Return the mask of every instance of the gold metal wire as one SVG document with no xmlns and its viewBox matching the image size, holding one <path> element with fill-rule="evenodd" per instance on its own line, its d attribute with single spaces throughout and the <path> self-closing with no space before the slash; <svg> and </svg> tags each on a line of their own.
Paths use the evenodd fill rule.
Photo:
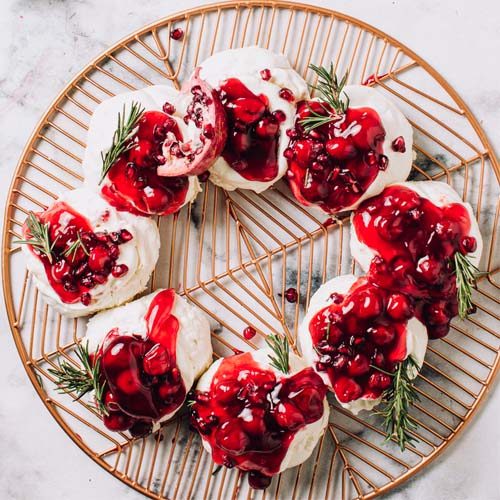
<svg viewBox="0 0 500 500">
<path fill-rule="evenodd" d="M 5 216 L 2 263 L 8 316 L 19 355 L 35 389 L 54 418 L 79 447 L 114 476 L 151 498 L 372 498 L 402 483 L 437 457 L 468 423 L 491 386 L 499 365 L 498 279 L 499 164 L 483 131 L 463 101 L 435 70 L 397 41 L 365 23 L 336 12 L 307 5 L 268 1 L 217 3 L 173 15 L 135 32 L 95 59 L 68 84 L 42 118 L 22 153 L 10 190 Z M 141 440 L 106 431 L 93 409 L 83 401 L 73 402 L 70 395 L 56 393 L 49 369 L 63 359 L 74 362 L 73 346 L 85 333 L 85 322 L 63 318 L 46 305 L 32 283 L 14 241 L 29 210 L 43 209 L 59 192 L 79 186 L 82 180 L 81 162 L 89 119 L 98 102 L 117 93 L 167 81 L 177 88 L 197 62 L 218 50 L 255 44 L 284 52 L 303 76 L 312 79 L 308 64 L 333 61 L 338 72 L 349 69 L 351 82 L 369 81 L 396 101 L 414 125 L 416 159 L 412 175 L 416 179 L 438 179 L 452 184 L 473 207 L 486 241 L 482 267 L 490 273 L 480 281 L 474 300 L 478 312 L 466 321 L 456 321 L 448 338 L 431 343 L 417 386 L 421 399 L 412 413 L 419 442 L 401 454 L 393 442 L 384 446 L 380 422 L 374 415 L 354 416 L 332 403 L 331 420 L 326 433 L 308 462 L 277 477 L 266 492 L 249 491 L 241 473 L 224 469 L 214 475 L 214 466 L 181 414 L 154 435 Z M 297 328 L 313 292 L 322 282 L 338 274 L 357 270 L 348 252 L 349 226 L 347 218 L 325 222 L 325 217 L 296 203 L 282 182 L 259 196 L 249 192 L 227 192 L 208 184 L 195 203 L 174 216 L 159 220 L 163 250 L 150 287 L 174 286 L 211 317 L 216 358 L 237 349 L 257 348 L 267 333 L 284 331 L 295 347 Z M 300 299 L 294 306 L 284 302 L 284 290 L 292 285 L 300 291 Z M 253 325 L 259 335 L 250 342 L 240 334 L 246 325 Z M 185 37 L 176 43 L 168 35 L 173 26 L 183 28 Z"/>
</svg>

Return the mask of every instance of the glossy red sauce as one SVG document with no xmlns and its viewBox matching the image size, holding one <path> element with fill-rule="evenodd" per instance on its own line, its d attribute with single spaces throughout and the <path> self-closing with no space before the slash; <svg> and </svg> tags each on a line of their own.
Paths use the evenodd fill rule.
<svg viewBox="0 0 500 500">
<path fill-rule="evenodd" d="M 364 278 L 359 278 L 345 295 L 336 293 L 332 294 L 330 304 L 315 314 L 309 325 L 309 330 L 314 347 L 319 357 L 316 369 L 327 374 L 338 400 L 345 403 L 362 398 L 378 398 L 392 383 L 391 377 L 378 369 L 388 372 L 394 371 L 396 364 L 406 358 L 406 336 L 407 320 L 414 313 L 410 301 L 402 294 L 392 294 L 372 284 Z"/>
<path fill-rule="evenodd" d="M 384 288 L 405 293 L 415 302 L 416 315 L 427 327 L 430 338 L 442 337 L 448 332 L 450 319 L 457 315 L 456 279 L 452 262 L 456 251 L 467 253 L 476 249 L 476 240 L 469 236 L 470 220 L 468 212 L 462 204 L 453 203 L 440 207 L 420 196 L 412 190 L 401 186 L 390 186 L 379 195 L 364 202 L 355 213 L 353 221 L 357 236 L 360 241 L 375 251 L 377 255 L 372 261 L 368 275 L 371 281 Z"/>
<path fill-rule="evenodd" d="M 296 124 L 289 132 L 290 142 L 285 154 L 288 160 L 287 178 L 294 194 L 300 202 L 307 205 L 314 204 L 329 213 L 335 213 L 346 209 L 357 201 L 366 191 L 381 170 L 386 170 L 389 162 L 383 150 L 385 132 L 379 116 L 376 111 L 368 107 L 348 108 L 345 115 L 339 115 L 337 120 L 316 128 L 306 134 L 300 121 L 311 115 L 312 111 L 320 115 L 326 115 L 331 109 L 327 104 L 313 101 L 299 103 Z"/>
<path fill-rule="evenodd" d="M 150 430 L 150 423 L 172 412 L 182 405 L 186 395 L 186 390 L 176 360 L 176 345 L 179 326 L 178 320 L 172 313 L 175 301 L 175 291 L 171 289 L 159 292 L 152 301 L 145 317 L 147 324 L 147 333 L 144 337 L 139 335 L 121 335 L 116 329 L 109 332 L 100 350 L 99 355 L 102 376 L 107 388 L 106 400 L 111 400 L 109 416 L 104 417 L 104 423 L 113 430 L 129 430 L 134 434 L 134 429 Z M 126 425 L 120 429 L 116 429 L 116 421 L 125 421 Z"/>
<path fill-rule="evenodd" d="M 266 488 L 271 480 L 271 476 L 279 472 L 280 466 L 297 431 L 322 417 L 324 409 L 323 403 L 327 390 L 321 379 L 312 368 L 307 368 L 291 376 L 277 376 L 273 371 L 263 368 L 253 360 L 251 353 L 245 353 L 225 358 L 215 373 L 208 392 L 196 391 L 191 420 L 193 425 L 211 446 L 213 459 L 216 463 L 250 472 L 249 483 L 254 488 Z"/>
<path fill-rule="evenodd" d="M 128 271 L 128 266 L 116 264 L 120 254 L 119 246 L 132 238 L 130 232 L 126 230 L 111 233 L 103 232 L 94 233 L 90 222 L 64 202 L 57 202 L 44 212 L 35 215 L 41 222 L 49 225 L 49 236 L 52 246 L 52 260 L 44 254 L 37 251 L 35 247 L 30 246 L 31 251 L 40 259 L 44 266 L 47 278 L 51 286 L 64 303 L 75 303 L 80 301 L 85 305 L 89 305 L 92 300 L 92 289 L 97 285 L 106 283 L 110 274 L 116 277 L 124 276 Z M 75 252 L 70 252 L 70 248 L 78 239 L 79 235 L 83 245 L 78 247 Z M 25 224 L 23 231 L 25 238 L 30 239 L 29 230 Z"/>
<path fill-rule="evenodd" d="M 166 215 L 178 211 L 184 203 L 189 187 L 189 178 L 184 176 L 174 177 L 162 177 L 157 174 L 157 168 L 165 162 L 162 152 L 163 145 L 170 135 L 178 140 L 182 140 L 182 135 L 174 119 L 166 113 L 159 111 L 146 111 L 140 120 L 136 134 L 131 139 L 131 146 L 110 169 L 101 189 L 102 194 L 110 204 L 119 210 L 126 211 L 139 215 Z"/>
<path fill-rule="evenodd" d="M 230 78 L 221 83 L 220 94 L 223 105 L 227 113 L 229 134 L 222 156 L 231 167 L 247 180 L 265 182 L 275 179 L 278 174 L 278 145 L 280 133 L 280 123 L 286 119 L 284 112 L 279 110 L 271 112 L 268 99 L 264 94 L 257 95 L 252 92 L 239 80 L 235 78 Z"/>
</svg>

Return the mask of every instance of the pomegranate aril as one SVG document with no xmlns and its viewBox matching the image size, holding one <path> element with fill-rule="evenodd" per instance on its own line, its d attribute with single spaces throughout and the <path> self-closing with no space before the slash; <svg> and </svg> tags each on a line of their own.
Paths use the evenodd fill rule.
<svg viewBox="0 0 500 500">
<path fill-rule="evenodd" d="M 271 482 L 272 478 L 257 471 L 252 470 L 248 474 L 248 482 L 250 487 L 254 489 L 261 490 L 268 488 Z"/>
<path fill-rule="evenodd" d="M 129 395 L 135 394 L 141 390 L 141 383 L 136 373 L 130 369 L 125 369 L 117 376 L 116 383 L 119 390 L 123 393 Z"/>
<path fill-rule="evenodd" d="M 91 302 L 91 297 L 90 293 L 86 292 L 82 294 L 81 293 L 80 299 L 81 303 L 85 306 L 89 306 Z"/>
<path fill-rule="evenodd" d="M 348 374 L 354 377 L 358 377 L 368 373 L 370 368 L 370 364 L 369 360 L 365 355 L 361 354 L 356 354 L 355 357 L 349 360 L 347 366 L 347 370 Z"/>
<path fill-rule="evenodd" d="M 281 88 L 278 94 L 280 96 L 279 97 L 289 102 L 293 102 L 295 99 L 295 97 L 293 93 L 290 89 L 286 88 Z"/>
<path fill-rule="evenodd" d="M 175 106 L 172 104 L 168 102 L 165 102 L 162 108 L 163 112 L 169 115 L 173 115 L 175 112 Z"/>
<path fill-rule="evenodd" d="M 278 109 L 278 110 L 273 111 L 272 115 L 274 119 L 275 119 L 280 123 L 284 122 L 286 119 L 286 115 L 283 110 Z"/>
<path fill-rule="evenodd" d="M 266 81 L 270 80 L 272 75 L 271 76 L 271 71 L 268 69 L 264 69 L 260 71 L 260 75 L 262 79 Z"/>
<path fill-rule="evenodd" d="M 171 29 L 170 36 L 172 39 L 177 41 L 182 39 L 184 35 L 184 33 L 183 29 L 179 28 L 176 28 L 172 30 Z"/>
<path fill-rule="evenodd" d="M 389 297 L 386 310 L 388 315 L 393 319 L 397 321 L 402 321 L 409 318 L 413 315 L 413 307 L 409 298 L 409 297 L 401 293 L 392 293 Z"/>
<path fill-rule="evenodd" d="M 305 420 L 303 415 L 297 408 L 294 404 L 288 402 L 282 403 L 279 403 L 274 412 L 275 419 L 278 425 L 283 428 L 293 431 L 301 427 L 305 424 Z"/>
<path fill-rule="evenodd" d="M 111 265 L 112 259 L 109 251 L 106 247 L 102 246 L 95 246 L 90 252 L 88 259 L 88 266 L 92 271 L 99 272 L 105 271 Z"/>
<path fill-rule="evenodd" d="M 243 332 L 243 335 L 245 339 L 250 340 L 256 335 L 256 331 L 254 327 L 249 326 L 245 328 Z"/>
<path fill-rule="evenodd" d="M 392 342 L 395 338 L 395 334 L 392 328 L 388 326 L 379 325 L 371 327 L 367 331 L 371 340 L 377 345 L 381 346 L 386 345 Z"/>
<path fill-rule="evenodd" d="M 351 378 L 345 377 L 339 377 L 335 382 L 333 388 L 336 395 L 340 402 L 345 403 L 358 399 L 362 394 L 362 388 L 356 381 Z"/>
<path fill-rule="evenodd" d="M 257 123 L 255 127 L 255 132 L 259 137 L 264 138 L 272 138 L 278 133 L 279 129 L 279 124 L 269 118 L 264 118 Z"/>
<path fill-rule="evenodd" d="M 465 236 L 461 238 L 459 245 L 460 250 L 463 254 L 470 253 L 474 252 L 477 248 L 477 239 L 471 236 Z"/>
<path fill-rule="evenodd" d="M 392 149 L 396 152 L 404 153 L 406 150 L 405 140 L 404 140 L 403 136 L 398 136 L 397 138 L 393 140 L 392 145 Z"/>
<path fill-rule="evenodd" d="M 290 303 L 296 303 L 298 299 L 298 294 L 297 289 L 292 287 L 293 288 L 288 288 L 285 292 L 285 299 Z"/>
<path fill-rule="evenodd" d="M 388 388 L 392 383 L 392 378 L 388 375 L 378 371 L 374 371 L 370 376 L 368 380 L 368 386 L 373 389 L 377 389 L 384 390 Z"/>
<path fill-rule="evenodd" d="M 216 439 L 218 446 L 236 456 L 243 454 L 250 443 L 249 436 L 237 426 L 231 426 L 227 424 L 222 426 L 216 431 Z"/>
<path fill-rule="evenodd" d="M 246 98 L 242 97 L 234 100 L 229 107 L 236 120 L 238 120 L 246 124 L 250 124 L 255 122 L 261 118 L 264 113 L 266 108 L 260 99 L 256 98 Z"/>
<path fill-rule="evenodd" d="M 117 400 L 111 391 L 107 391 L 104 398 L 104 403 L 106 407 L 109 411 L 118 411 L 120 408 Z"/>
<path fill-rule="evenodd" d="M 327 141 L 325 148 L 329 156 L 336 160 L 346 160 L 352 158 L 356 156 L 356 150 L 354 146 L 346 139 L 342 138 L 334 138 Z"/>
</svg>

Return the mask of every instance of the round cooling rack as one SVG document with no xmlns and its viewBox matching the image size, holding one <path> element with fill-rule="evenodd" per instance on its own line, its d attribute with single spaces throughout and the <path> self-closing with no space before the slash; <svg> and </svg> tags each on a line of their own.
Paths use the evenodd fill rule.
<svg viewBox="0 0 500 500">
<path fill-rule="evenodd" d="M 404 482 L 440 454 L 468 423 L 491 386 L 499 365 L 499 238 L 498 234 L 500 166 L 479 124 L 457 94 L 431 67 L 403 45 L 371 26 L 336 12 L 307 5 L 265 1 L 221 3 L 175 14 L 138 31 L 99 56 L 70 82 L 46 112 L 25 148 L 12 182 L 6 210 L 3 246 L 4 289 L 9 320 L 22 363 L 44 404 L 72 440 L 102 467 L 133 488 L 153 498 L 371 498 Z M 416 386 L 421 399 L 410 412 L 417 425 L 417 443 L 401 453 L 394 442 L 385 443 L 380 419 L 374 415 L 353 416 L 332 402 L 331 423 L 309 461 L 276 477 L 267 491 L 250 491 L 242 474 L 235 470 L 216 470 L 197 435 L 189 431 L 185 412 L 150 437 L 135 439 L 105 430 L 94 409 L 83 401 L 74 402 L 69 394 L 58 394 L 48 369 L 64 359 L 75 363 L 74 343 L 85 334 L 85 320 L 65 319 L 43 302 L 26 271 L 23 258 L 13 240 L 20 237 L 20 228 L 29 210 L 42 210 L 61 192 L 82 184 L 81 163 L 90 116 L 99 102 L 118 93 L 165 82 L 178 88 L 197 63 L 216 51 L 255 44 L 285 53 L 298 72 L 313 84 L 309 63 L 332 64 L 341 75 L 348 69 L 351 82 L 372 85 L 395 101 L 414 126 L 415 159 L 411 178 L 439 180 L 451 184 L 474 208 L 486 245 L 480 269 L 490 271 L 479 282 L 473 298 L 478 312 L 465 321 L 456 320 L 448 337 L 431 343 Z M 266 333 L 285 333 L 293 341 L 311 295 L 326 279 L 357 270 L 349 254 L 349 219 L 331 219 L 298 205 L 282 182 L 258 196 L 248 191 L 227 192 L 207 182 L 197 201 L 176 215 L 159 219 L 163 251 L 149 287 L 174 287 L 210 316 L 216 357 L 261 346 Z M 295 286 L 300 295 L 296 305 L 284 301 L 284 290 Z M 245 340 L 241 331 L 250 324 L 259 332 L 253 341 Z M 182 28 L 185 36 L 177 42 L 168 37 L 172 28 Z"/>
</svg>

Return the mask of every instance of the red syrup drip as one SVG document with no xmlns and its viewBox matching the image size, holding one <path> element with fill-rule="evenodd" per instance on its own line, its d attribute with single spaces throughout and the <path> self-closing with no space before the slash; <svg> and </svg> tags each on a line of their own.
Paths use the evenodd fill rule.
<svg viewBox="0 0 500 500">
<path fill-rule="evenodd" d="M 320 116 L 332 111 L 327 103 L 314 101 L 299 102 L 297 118 L 294 128 L 287 133 L 291 140 L 284 154 L 288 161 L 287 179 L 296 198 L 305 205 L 316 204 L 328 213 L 335 213 L 344 210 L 356 202 L 366 191 L 380 171 L 387 168 L 388 160 L 383 151 L 385 132 L 379 116 L 376 111 L 369 107 L 355 108 L 348 108 L 345 115 L 339 115 L 337 120 L 320 126 L 306 133 L 299 121 L 311 115 L 312 110 Z"/>
<path fill-rule="evenodd" d="M 99 352 L 99 356 L 102 376 L 107 388 L 106 401 L 110 398 L 114 403 L 109 405 L 110 415 L 103 418 L 105 425 L 111 424 L 119 417 L 126 418 L 126 426 L 120 430 L 130 430 L 135 435 L 134 428 L 140 430 L 139 434 L 145 434 L 150 428 L 151 421 L 156 420 L 176 410 L 184 402 L 186 390 L 176 363 L 176 345 L 179 326 L 178 320 L 172 313 L 176 297 L 173 288 L 159 292 L 153 299 L 145 316 L 148 334 L 144 337 L 137 335 L 120 335 L 116 329 L 108 333 Z"/>
<path fill-rule="evenodd" d="M 265 95 L 255 95 L 239 79 L 231 78 L 223 82 L 220 87 L 220 96 L 228 118 L 228 139 L 222 155 L 226 162 L 244 178 L 252 181 L 267 182 L 276 178 L 279 168 L 277 155 L 280 132 L 280 124 L 286 117 L 281 110 L 270 111 L 268 99 Z"/>
<path fill-rule="evenodd" d="M 178 140 L 182 140 L 182 135 L 174 119 L 166 113 L 159 111 L 146 111 L 139 122 L 138 130 L 131 140 L 133 145 L 129 150 L 125 152 L 111 168 L 107 175 L 107 182 L 103 183 L 101 192 L 105 199 L 113 206 L 119 210 L 126 211 L 138 215 L 165 215 L 174 213 L 180 209 L 184 202 L 189 188 L 189 181 L 187 176 L 171 177 L 164 177 L 157 175 L 157 168 L 165 162 L 162 152 L 163 145 L 168 135 L 172 135 Z"/>
<path fill-rule="evenodd" d="M 75 303 L 80 301 L 86 306 L 91 303 L 91 292 L 94 287 L 107 281 L 110 274 L 124 276 L 129 269 L 124 265 L 115 265 L 120 254 L 119 245 L 132 239 L 130 232 L 124 229 L 120 232 L 108 233 L 102 232 L 94 233 L 90 223 L 84 216 L 74 211 L 66 202 L 57 202 L 49 208 L 36 216 L 43 224 L 49 223 L 49 238 L 52 245 L 52 263 L 46 254 L 40 253 L 35 247 L 29 246 L 32 253 L 37 256 L 44 266 L 45 272 L 50 285 L 64 303 Z M 78 235 L 85 248 L 78 246 L 75 252 L 69 250 L 78 239 Z M 31 239 L 30 231 L 25 224 L 23 228 L 23 234 L 26 239 Z"/>
<path fill-rule="evenodd" d="M 309 325 L 309 330 L 314 347 L 319 356 L 319 360 L 316 364 L 317 370 L 327 374 L 337 398 L 344 403 L 362 398 L 377 399 L 393 380 L 374 366 L 388 372 L 393 372 L 397 363 L 406 358 L 406 342 L 407 320 L 413 313 L 409 300 L 399 294 L 392 294 L 372 284 L 364 278 L 359 278 L 345 295 L 332 294 L 332 303 L 315 314 Z"/>
<path fill-rule="evenodd" d="M 307 368 L 291 376 L 277 376 L 273 371 L 263 368 L 253 360 L 251 353 L 244 353 L 224 359 L 215 373 L 208 392 L 196 391 L 191 418 L 192 424 L 210 444 L 214 461 L 227 467 L 236 467 L 244 471 L 249 471 L 249 484 L 255 488 L 266 488 L 270 482 L 270 476 L 279 472 L 280 466 L 296 433 L 306 425 L 315 422 L 323 416 L 323 403 L 327 389 L 318 374 L 311 368 Z"/>
<path fill-rule="evenodd" d="M 470 230 L 470 219 L 467 210 L 462 204 L 453 203 L 440 207 L 406 187 L 393 186 L 387 188 L 379 195 L 364 202 L 355 213 L 353 221 L 358 239 L 374 251 L 377 255 L 371 263 L 368 275 L 370 280 L 382 288 L 401 292 L 412 298 L 416 311 L 416 317 L 425 324 L 430 338 L 440 338 L 448 333 L 450 319 L 457 315 L 458 309 L 456 291 L 456 279 L 452 262 L 457 251 L 467 253 L 475 250 L 476 240 L 468 235 Z"/>
</svg>

